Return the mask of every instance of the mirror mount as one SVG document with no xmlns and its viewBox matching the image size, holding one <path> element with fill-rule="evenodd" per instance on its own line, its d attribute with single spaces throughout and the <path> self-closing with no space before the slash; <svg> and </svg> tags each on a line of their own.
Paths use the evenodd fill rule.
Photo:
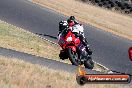
<svg viewBox="0 0 132 88">
<path fill-rule="evenodd" d="M 130 60 L 132 61 L 132 47 L 130 47 L 128 51 Z"/>
</svg>

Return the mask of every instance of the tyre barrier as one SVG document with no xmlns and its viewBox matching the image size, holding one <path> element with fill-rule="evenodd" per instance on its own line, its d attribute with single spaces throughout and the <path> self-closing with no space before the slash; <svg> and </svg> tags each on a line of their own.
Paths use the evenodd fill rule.
<svg viewBox="0 0 132 88">
<path fill-rule="evenodd" d="M 125 1 L 127 0 L 81 0 L 82 2 L 87 3 L 100 7 L 105 8 L 110 10 L 114 9 L 115 11 L 125 14 L 132 14 L 132 3 L 128 2 L 130 0 Z"/>
</svg>

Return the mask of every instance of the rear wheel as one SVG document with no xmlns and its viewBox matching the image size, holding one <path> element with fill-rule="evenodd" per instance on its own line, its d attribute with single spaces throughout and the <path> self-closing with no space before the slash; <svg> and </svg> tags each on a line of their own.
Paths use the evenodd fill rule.
<svg viewBox="0 0 132 88">
<path fill-rule="evenodd" d="M 69 58 L 70 62 L 71 60 L 72 65 L 76 65 L 77 66 L 81 64 L 80 60 L 78 58 L 78 54 L 75 52 L 71 50 L 73 49 L 69 48 L 68 50 Z"/>
<path fill-rule="evenodd" d="M 90 57 L 89 59 L 85 60 L 84 63 L 85 68 L 92 69 L 93 69 L 94 65 L 94 63 Z"/>
</svg>

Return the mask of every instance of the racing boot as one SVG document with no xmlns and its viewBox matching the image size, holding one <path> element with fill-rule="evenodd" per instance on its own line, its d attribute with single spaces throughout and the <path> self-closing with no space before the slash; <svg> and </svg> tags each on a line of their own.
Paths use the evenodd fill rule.
<svg viewBox="0 0 132 88">
<path fill-rule="evenodd" d="M 89 55 L 92 55 L 92 52 L 90 48 L 89 49 L 89 45 L 87 45 L 86 48 Z"/>
<path fill-rule="evenodd" d="M 86 50 L 88 53 L 88 55 L 92 55 L 92 53 L 91 49 L 90 49 L 87 41 L 85 37 L 81 36 L 79 36 L 79 37 L 81 41 L 84 45 L 85 47 L 86 45 Z"/>
<path fill-rule="evenodd" d="M 83 44 L 86 46 L 86 50 L 90 56 L 91 54 L 92 56 L 92 52 L 91 49 L 90 49 L 87 41 L 86 38 L 83 40 Z"/>
</svg>

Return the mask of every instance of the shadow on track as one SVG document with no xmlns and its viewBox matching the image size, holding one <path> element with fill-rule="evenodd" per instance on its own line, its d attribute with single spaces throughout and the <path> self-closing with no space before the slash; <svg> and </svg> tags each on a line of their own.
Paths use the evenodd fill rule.
<svg viewBox="0 0 132 88">
<path fill-rule="evenodd" d="M 45 36 L 49 37 L 53 39 L 59 39 L 57 37 L 50 35 L 47 34 L 35 33 L 40 36 Z"/>
</svg>

